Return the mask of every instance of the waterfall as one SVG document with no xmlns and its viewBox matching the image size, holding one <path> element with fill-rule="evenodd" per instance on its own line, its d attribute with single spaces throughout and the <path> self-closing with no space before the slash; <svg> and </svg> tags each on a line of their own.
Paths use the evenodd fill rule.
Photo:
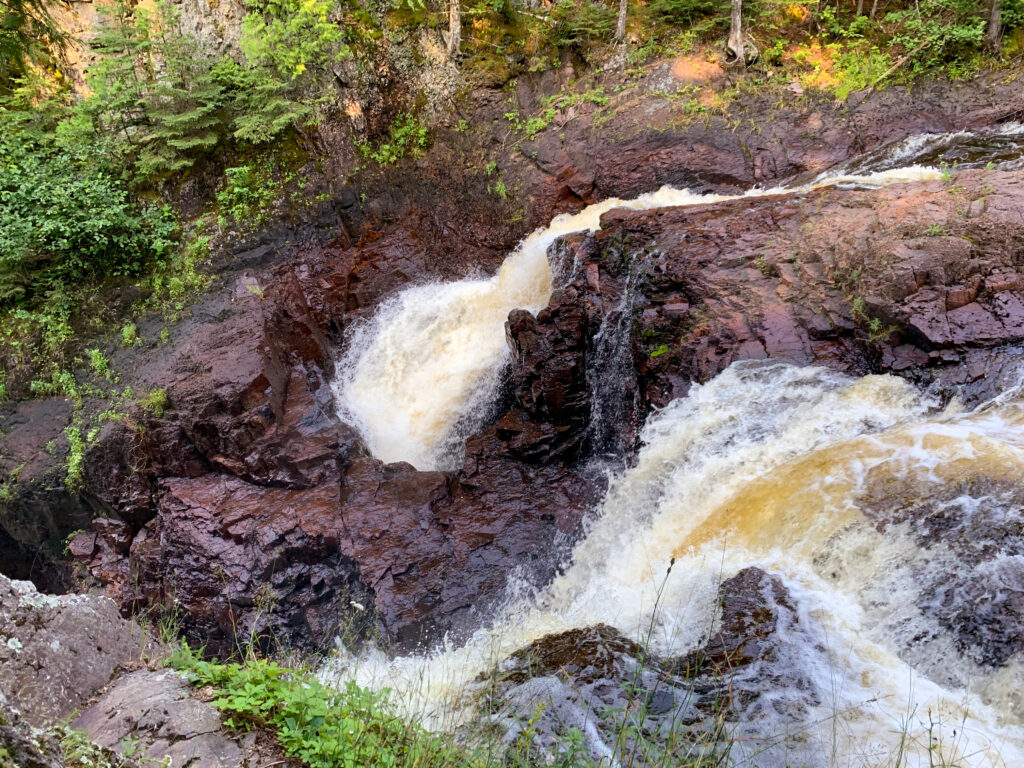
<svg viewBox="0 0 1024 768">
<path fill-rule="evenodd" d="M 902 379 L 888 375 L 852 378 L 818 368 L 749 361 L 736 364 L 647 418 L 634 463 L 612 474 L 605 499 L 561 574 L 540 592 L 513 583 L 496 619 L 459 646 L 447 642 L 424 654 L 393 657 L 371 648 L 353 656 L 344 649 L 320 671 L 324 680 L 391 689 L 396 704 L 431 729 L 450 730 L 479 717 L 473 683 L 532 641 L 552 633 L 606 624 L 666 657 L 699 649 L 717 620 L 718 586 L 752 564 L 780 578 L 796 605 L 797 628 L 785 631 L 774 671 L 801 683 L 771 694 L 767 705 L 734 724 L 732 764 L 754 766 L 959 766 L 1011 768 L 1024 765 L 1024 654 L 984 641 L 986 620 L 998 624 L 1024 592 L 1024 554 L 1012 539 L 990 535 L 1001 523 L 1024 524 L 1024 493 L 1013 490 L 1024 472 L 1024 401 L 1018 388 L 968 414 L 942 408 Z M 339 411 L 361 431 L 374 455 L 386 461 L 407 461 L 421 469 L 458 466 L 461 442 L 492 400 L 508 358 L 502 326 L 511 308 L 543 308 L 553 288 L 547 249 L 562 234 L 599 228 L 601 214 L 617 206 L 636 209 L 705 204 L 730 198 L 665 188 L 632 200 L 607 200 L 532 233 L 491 278 L 411 287 L 391 297 L 347 342 L 335 387 Z M 868 187 L 940 177 L 934 168 L 892 165 L 927 152 L 949 154 L 974 134 L 911 139 L 875 158 L 791 189 L 752 190 L 738 197 L 805 191 L 827 185 Z M 594 754 L 612 753 L 592 728 L 586 739 Z M 614 317 L 594 343 L 614 346 Z M 976 648 L 959 641 L 960 631 L 974 631 L 982 639 Z M 987 614 L 971 629 L 980 589 Z M 1007 126 L 998 139 L 1016 143 L 1019 133 Z M 629 315 L 627 289 L 620 315 Z"/>
<path fill-rule="evenodd" d="M 835 184 L 869 187 L 940 177 L 935 169 L 915 166 L 861 175 L 835 175 L 795 189 L 756 189 L 737 196 L 703 195 L 667 187 L 631 200 L 610 199 L 589 206 L 575 215 L 558 215 L 549 226 L 532 232 L 507 258 L 492 278 L 420 285 L 405 289 L 384 301 L 370 320 L 350 332 L 334 384 L 338 412 L 360 432 L 374 456 L 388 462 L 406 461 L 419 469 L 451 469 L 460 465 L 463 440 L 479 427 L 501 382 L 502 371 L 510 356 L 502 330 L 509 311 L 518 307 L 536 312 L 546 305 L 552 290 L 552 274 L 547 257 L 548 246 L 565 234 L 599 229 L 601 215 L 614 208 L 645 209 L 706 204 L 731 199 L 804 191 Z"/>
<path fill-rule="evenodd" d="M 571 564 L 552 584 L 530 599 L 512 599 L 497 620 L 460 647 L 442 647 L 424 656 L 344 655 L 323 674 L 394 690 L 400 704 L 431 727 L 450 728 L 473 713 L 470 682 L 521 647 L 545 634 L 604 623 L 637 640 L 654 626 L 648 640 L 656 654 L 679 654 L 696 648 L 714 619 L 718 584 L 753 563 L 781 577 L 799 606 L 802 631 L 788 634 L 776 671 L 807 681 L 784 694 L 800 706 L 777 708 L 737 727 L 737 764 L 831 766 L 829 755 L 871 755 L 873 759 L 844 765 L 891 765 L 903 739 L 909 741 L 909 765 L 926 765 L 938 748 L 949 763 L 982 768 L 1024 766 L 1024 705 L 1019 696 L 1024 670 L 1018 660 L 998 670 L 972 660 L 956 648 L 949 631 L 928 606 L 927 588 L 966 566 L 958 561 L 953 541 L 921 542 L 910 524 L 899 520 L 883 532 L 878 525 L 876 504 L 957 503 L 968 526 L 974 511 L 987 506 L 989 514 L 1020 515 L 1020 505 L 976 486 L 973 499 L 969 480 L 1016 482 L 1024 471 L 1024 402 L 1014 393 L 969 414 L 941 409 L 903 380 L 889 375 L 853 379 L 813 367 L 801 368 L 779 363 L 740 362 L 648 419 L 635 465 L 614 476 L 601 511 L 574 552 Z M 975 565 L 970 575 L 998 594 L 1000 580 L 1019 578 L 1017 556 L 1008 549 Z M 784 756 L 767 747 L 782 733 L 795 735 L 799 753 L 789 743 Z M 956 499 L 942 495 L 955 485 Z"/>
</svg>

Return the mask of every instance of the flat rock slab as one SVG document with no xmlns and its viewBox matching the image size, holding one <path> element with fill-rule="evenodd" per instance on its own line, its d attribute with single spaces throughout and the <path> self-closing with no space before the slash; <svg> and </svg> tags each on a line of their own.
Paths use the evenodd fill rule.
<svg viewBox="0 0 1024 768">
<path fill-rule="evenodd" d="M 169 757 L 174 768 L 254 768 L 274 762 L 280 765 L 291 765 L 290 761 L 281 761 L 280 751 L 261 742 L 253 732 L 238 741 L 223 731 L 220 712 L 212 706 L 190 696 L 188 682 L 172 670 L 140 670 L 124 675 L 91 706 L 84 710 L 72 724 L 72 728 L 86 730 L 97 744 L 119 752 L 127 750 L 159 761 Z"/>
<path fill-rule="evenodd" d="M 121 665 L 140 658 L 147 645 L 147 639 L 139 626 L 121 617 L 116 604 L 106 597 L 82 595 L 53 596 L 39 593 L 30 582 L 10 580 L 0 575 L 0 690 L 30 724 L 40 727 L 50 724 L 71 712 L 108 684 L 116 669 Z"/>
</svg>

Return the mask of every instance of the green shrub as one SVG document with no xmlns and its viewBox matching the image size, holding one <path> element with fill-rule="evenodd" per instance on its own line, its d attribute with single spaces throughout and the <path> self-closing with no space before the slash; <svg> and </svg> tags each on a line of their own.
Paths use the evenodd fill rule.
<svg viewBox="0 0 1024 768">
<path fill-rule="evenodd" d="M 884 24 L 895 28 L 891 38 L 891 44 L 915 55 L 909 66 L 912 72 L 919 73 L 933 67 L 962 63 L 976 56 L 982 45 L 985 25 L 982 5 L 971 0 L 923 0 L 917 6 L 908 9 L 890 12 L 883 19 Z"/>
<path fill-rule="evenodd" d="M 109 361 L 101 350 L 94 348 L 86 351 L 89 358 L 89 366 L 92 374 L 98 378 L 102 378 L 111 379 L 112 377 Z"/>
<path fill-rule="evenodd" d="M 151 413 L 154 417 L 158 418 L 162 417 L 169 403 L 166 390 L 167 389 L 161 388 L 160 389 L 152 390 L 139 400 L 139 405 L 144 409 Z"/>
<path fill-rule="evenodd" d="M 334 10 L 334 4 L 329 0 L 245 0 L 250 11 L 243 21 L 240 45 L 251 67 L 270 67 L 286 78 L 296 79 L 312 68 L 326 68 L 334 61 L 350 54 L 349 47 L 343 43 L 344 28 L 330 18 Z"/>
<path fill-rule="evenodd" d="M 442 737 L 433 735 L 395 715 L 387 704 L 387 691 L 375 692 L 349 682 L 342 691 L 326 687 L 307 671 L 289 669 L 271 661 L 251 658 L 243 664 L 219 664 L 200 660 L 184 649 L 171 658 L 171 665 L 182 671 L 198 686 L 212 686 L 217 690 L 212 703 L 226 715 L 225 724 L 229 727 L 247 731 L 255 727 L 267 728 L 273 731 L 287 756 L 299 759 L 310 768 L 356 768 L 363 766 L 442 768 L 475 765 L 470 756 Z"/>
<path fill-rule="evenodd" d="M 599 1 L 585 0 L 578 5 L 574 0 L 558 0 L 552 8 L 550 14 L 552 24 L 551 33 L 554 44 L 559 47 L 571 47 L 582 48 L 586 43 L 600 40 L 610 40 L 616 21 L 616 9 L 610 5 Z"/>
<path fill-rule="evenodd" d="M 366 142 L 361 143 L 359 147 L 360 153 L 366 158 L 374 161 L 381 165 L 390 165 L 409 154 L 417 155 L 427 146 L 428 132 L 426 125 L 415 117 L 401 112 L 396 118 L 389 131 L 388 140 L 374 146 Z"/>
<path fill-rule="evenodd" d="M 73 491 L 81 486 L 83 479 L 83 461 L 88 443 L 83 437 L 78 427 L 68 426 L 64 431 L 69 444 L 69 452 L 66 462 L 66 486 Z"/>
<path fill-rule="evenodd" d="M 107 158 L 90 149 L 62 146 L 56 137 L 44 142 L 29 134 L 7 110 L 0 106 L 0 223 L 0 306 L 16 304 L 56 289 L 84 282 L 96 283 L 109 276 L 131 276 L 140 274 L 150 261 L 171 251 L 177 235 L 177 222 L 169 207 L 139 205 L 109 167 Z"/>
<path fill-rule="evenodd" d="M 690 25 L 696 21 L 710 16 L 727 15 L 729 3 L 724 0 L 651 0 L 648 7 L 656 16 L 670 23 Z"/>
<path fill-rule="evenodd" d="M 239 222 L 258 225 L 262 225 L 266 223 L 271 207 L 281 192 L 281 187 L 274 180 L 269 170 L 264 167 L 258 168 L 249 165 L 225 169 L 225 185 L 217 194 L 217 200 L 222 217 Z"/>
</svg>

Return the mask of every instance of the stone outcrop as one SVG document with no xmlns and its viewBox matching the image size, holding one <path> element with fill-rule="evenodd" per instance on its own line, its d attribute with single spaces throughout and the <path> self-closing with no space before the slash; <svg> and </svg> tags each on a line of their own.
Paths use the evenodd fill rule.
<svg viewBox="0 0 1024 768">
<path fill-rule="evenodd" d="M 223 728 L 221 713 L 211 705 L 193 696 L 188 683 L 176 672 L 165 670 L 136 670 L 123 676 L 72 722 L 70 727 L 87 732 L 99 747 L 122 753 L 129 747 L 138 762 L 170 760 L 170 765 L 185 768 L 261 768 L 268 765 L 299 766 L 299 762 L 282 758 L 280 747 L 265 733 L 253 730 L 238 738 L 228 735 Z"/>
<path fill-rule="evenodd" d="M 138 661 L 147 649 L 149 640 L 137 625 L 122 618 L 115 603 L 102 596 L 74 595 L 56 596 L 39 593 L 29 582 L 11 581 L 0 575 L 0 690 L 16 705 L 28 723 L 37 726 L 49 725 L 73 711 L 108 683 L 120 665 Z"/>
<path fill-rule="evenodd" d="M 998 373 L 1018 360 L 1017 346 L 1024 338 L 1024 231 L 1017 212 L 1024 201 L 1024 185 L 1018 173 L 967 172 L 954 180 L 870 190 L 823 189 L 797 197 L 757 198 L 705 206 L 644 211 L 611 211 L 603 217 L 601 230 L 593 235 L 568 238 L 560 245 L 562 262 L 580 264 L 570 286 L 585 296 L 590 328 L 601 324 L 609 311 L 621 304 L 622 291 L 635 291 L 635 326 L 629 334 L 642 397 L 639 416 L 686 393 L 690 382 L 705 382 L 736 360 L 772 358 L 799 364 L 825 364 L 851 373 L 890 372 L 944 385 L 948 393 L 959 392 L 969 405 L 999 392 Z M 563 332 L 554 323 L 538 321 L 530 332 L 542 338 L 561 338 Z"/>
<path fill-rule="evenodd" d="M 33 728 L 24 721 L 18 711 L 10 706 L 2 690 L 0 690 L 0 768 L 64 768 L 63 755 L 58 741 L 53 735 Z"/>
<path fill-rule="evenodd" d="M 573 742 L 566 736 L 571 728 L 583 735 L 579 748 L 595 760 L 631 755 L 636 764 L 645 764 L 669 743 L 675 755 L 728 753 L 726 721 L 755 719 L 760 697 L 765 696 L 773 713 L 799 721 L 807 704 L 817 702 L 818 692 L 785 662 L 786 646 L 801 629 L 790 594 L 780 579 L 758 568 L 747 568 L 720 584 L 721 618 L 703 646 L 680 658 L 664 658 L 605 624 L 542 637 L 503 661 L 493 675 L 476 681 L 480 720 L 504 729 L 506 748 L 523 750 L 525 744 L 534 758 L 548 761 Z"/>
</svg>

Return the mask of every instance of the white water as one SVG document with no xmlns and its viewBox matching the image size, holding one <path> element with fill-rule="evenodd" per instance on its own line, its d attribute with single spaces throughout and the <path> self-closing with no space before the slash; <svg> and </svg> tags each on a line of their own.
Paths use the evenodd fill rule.
<svg viewBox="0 0 1024 768">
<path fill-rule="evenodd" d="M 374 456 L 387 462 L 406 461 L 420 469 L 450 469 L 460 465 L 463 440 L 481 423 L 494 399 L 509 352 L 504 336 L 504 324 L 511 309 L 522 308 L 535 312 L 547 305 L 552 289 L 552 275 L 547 258 L 548 247 L 563 234 L 599 228 L 601 215 L 614 208 L 644 209 L 705 204 L 740 197 L 755 197 L 840 184 L 853 184 L 868 187 L 940 177 L 935 169 L 913 166 L 879 173 L 825 178 L 790 191 L 782 188 L 750 191 L 740 196 L 701 195 L 667 186 L 632 200 L 609 199 L 586 208 L 578 214 L 557 216 L 547 228 L 536 230 L 521 243 L 492 278 L 422 285 L 404 290 L 383 303 L 373 318 L 350 335 L 334 386 L 339 413 L 359 430 Z"/>
<path fill-rule="evenodd" d="M 953 764 L 978 768 L 1024 766 L 1024 670 L 1018 660 L 996 671 L 962 657 L 951 636 L 929 612 L 922 585 L 962 570 L 956 549 L 944 545 L 923 549 L 907 523 L 880 532 L 865 516 L 865 496 L 905 505 L 928 498 L 966 510 L 995 506 L 1001 515 L 1020 514 L 996 498 L 945 499 L 942 489 L 974 477 L 1016 480 L 1024 473 L 1024 406 L 1015 391 L 973 414 L 934 411 L 934 406 L 899 378 L 873 376 L 854 381 L 819 369 L 740 363 L 648 419 L 636 465 L 612 479 L 607 498 L 565 572 L 539 594 L 518 593 L 513 583 L 504 612 L 461 647 L 445 646 L 425 655 L 392 658 L 371 649 L 354 658 L 342 650 L 323 676 L 392 690 L 398 705 L 433 729 L 450 729 L 475 716 L 471 682 L 518 649 L 547 634 L 605 622 L 633 639 L 644 639 L 653 619 L 652 648 L 661 655 L 679 654 L 698 647 L 714 622 L 718 585 L 744 567 L 755 564 L 782 577 L 798 606 L 799 630 L 787 633 L 777 671 L 802 680 L 806 688 L 771 692 L 772 697 L 799 699 L 805 706 L 799 721 L 766 707 L 735 727 L 735 765 L 892 766 L 903 744 L 906 765 Z M 416 287 L 395 295 L 349 341 L 336 390 L 339 405 L 379 458 L 430 468 L 456 465 L 461 440 L 493 397 L 508 354 L 502 326 L 511 308 L 540 309 L 553 289 L 546 248 L 561 234 L 598 228 L 601 214 L 614 207 L 646 208 L 701 204 L 728 198 L 665 188 L 631 201 L 607 200 L 531 234 L 492 278 Z M 938 177 L 933 169 L 913 167 L 871 175 L 820 179 L 794 192 L 828 184 L 878 185 Z M 998 556 L 976 569 L 995 596 L 1024 569 L 1013 557 Z M 748 197 L 783 192 L 752 190 Z"/>
<path fill-rule="evenodd" d="M 799 631 L 788 633 L 775 672 L 805 680 L 807 689 L 771 693 L 810 705 L 797 723 L 768 707 L 735 729 L 732 757 L 737 765 L 892 766 L 903 733 L 909 739 L 911 767 L 928 765 L 929 754 L 965 766 L 1024 766 L 1024 706 L 1020 698 L 1024 674 L 1018 663 L 993 673 L 961 658 L 943 629 L 917 607 L 922 572 L 956 573 L 956 553 L 943 548 L 922 551 L 904 526 L 879 533 L 862 515 L 863 494 L 892 487 L 893 499 L 906 504 L 941 492 L 948 483 L 975 476 L 1016 480 L 1024 470 L 1024 405 L 1014 394 L 975 413 L 938 412 L 904 380 L 881 375 L 852 380 L 819 369 L 740 363 L 648 419 L 636 465 L 613 479 L 600 515 L 576 550 L 570 568 L 539 595 L 513 599 L 491 629 L 480 630 L 465 646 L 394 659 L 370 652 L 358 659 L 342 655 L 326 674 L 393 690 L 401 706 L 433 728 L 450 728 L 473 713 L 466 686 L 500 660 L 545 634 L 604 622 L 634 639 L 644 639 L 657 600 L 652 646 L 659 654 L 678 654 L 697 647 L 712 621 L 718 584 L 751 563 L 781 575 L 799 607 Z M 662 583 L 672 557 L 678 558 L 669 578 Z"/>
</svg>

